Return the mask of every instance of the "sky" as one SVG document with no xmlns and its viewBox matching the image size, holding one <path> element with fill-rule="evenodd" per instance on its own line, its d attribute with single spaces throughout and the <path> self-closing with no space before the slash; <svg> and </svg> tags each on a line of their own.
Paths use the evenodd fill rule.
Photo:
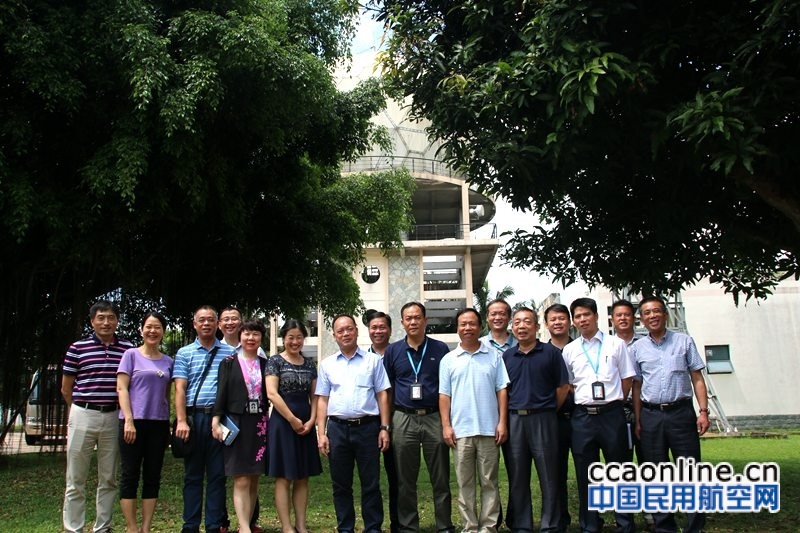
<svg viewBox="0 0 800 533">
<path fill-rule="evenodd" d="M 508 285 L 514 288 L 514 295 L 508 299 L 512 305 L 520 301 L 530 302 L 531 298 L 538 303 L 552 293 L 562 293 L 562 302 L 584 295 L 589 291 L 584 285 L 572 286 L 566 290 L 547 276 L 526 269 L 512 268 L 501 259 L 503 245 L 509 238 L 500 237 L 501 245 L 488 276 L 491 296 Z M 352 44 L 353 61 L 349 65 L 349 70 L 341 69 L 336 72 L 336 77 L 342 85 L 348 85 L 347 80 L 363 78 L 376 74 L 375 63 L 375 56 L 380 48 L 383 37 L 382 25 L 373 21 L 367 16 L 362 16 L 357 33 Z M 532 228 L 537 221 L 531 213 L 522 213 L 511 208 L 510 204 L 501 199 L 496 199 L 496 213 L 491 222 L 497 225 L 497 235 L 520 228 Z"/>
</svg>

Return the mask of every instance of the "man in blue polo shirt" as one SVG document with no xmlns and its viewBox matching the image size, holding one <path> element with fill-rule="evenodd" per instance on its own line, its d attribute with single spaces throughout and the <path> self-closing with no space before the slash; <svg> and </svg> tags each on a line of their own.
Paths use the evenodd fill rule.
<svg viewBox="0 0 800 533">
<path fill-rule="evenodd" d="M 67 443 L 66 487 L 63 508 L 63 526 L 66 533 L 82 532 L 85 524 L 85 487 L 92 455 L 97 448 L 98 484 L 96 498 L 96 518 L 93 530 L 97 533 L 111 532 L 112 511 L 117 498 L 118 428 L 118 399 L 116 389 L 116 373 L 123 353 L 134 346 L 126 340 L 117 338 L 115 333 L 119 322 L 119 312 L 117 306 L 106 300 L 100 300 L 92 306 L 89 313 L 93 334 L 71 345 L 64 359 L 61 391 L 66 403 L 70 406 Z"/>
<path fill-rule="evenodd" d="M 453 531 L 450 486 L 449 448 L 443 440 L 441 420 L 438 407 L 439 375 L 439 363 L 449 350 L 446 344 L 426 335 L 426 310 L 423 304 L 416 302 L 408 302 L 401 309 L 401 323 L 406 332 L 405 338 L 390 344 L 384 356 L 384 363 L 392 386 L 393 418 L 392 449 L 394 453 L 398 484 L 398 510 L 399 532 L 420 531 L 417 494 L 417 484 L 420 466 L 420 447 L 427 467 L 432 488 L 437 532 Z"/>
<path fill-rule="evenodd" d="M 178 350 L 175 360 L 174 373 L 175 390 L 176 436 L 184 439 L 188 438 L 190 431 L 195 432 L 195 447 L 193 453 L 184 459 L 185 472 L 183 494 L 184 504 L 182 533 L 199 533 L 203 505 L 203 482 L 206 477 L 205 498 L 205 527 L 207 533 L 223 533 L 228 525 L 223 453 L 223 444 L 212 437 L 211 430 L 212 411 L 216 400 L 219 364 L 226 356 L 234 354 L 234 347 L 220 342 L 215 336 L 218 325 L 218 315 L 213 307 L 206 305 L 195 310 L 192 323 L 198 336 L 194 342 Z M 194 425 L 190 429 L 187 420 L 190 416 Z"/>
<path fill-rule="evenodd" d="M 509 438 L 503 446 L 509 480 L 509 492 L 506 522 L 512 532 L 533 531 L 533 517 L 531 495 L 531 462 L 535 464 L 542 496 L 540 531 L 557 531 L 559 523 L 558 482 L 558 426 L 556 411 L 563 403 L 570 389 L 568 373 L 560 350 L 552 345 L 539 342 L 536 337 L 539 329 L 538 318 L 535 312 L 528 308 L 522 307 L 513 314 L 512 329 L 519 345 L 504 352 L 503 358 L 509 377 Z"/>
</svg>

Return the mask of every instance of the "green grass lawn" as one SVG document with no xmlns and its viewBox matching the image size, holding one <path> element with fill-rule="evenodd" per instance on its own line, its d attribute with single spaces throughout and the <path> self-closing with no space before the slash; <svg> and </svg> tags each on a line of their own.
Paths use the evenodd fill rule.
<svg viewBox="0 0 800 533">
<path fill-rule="evenodd" d="M 797 450 L 800 445 L 800 435 L 792 435 L 784 439 L 740 438 L 707 438 L 702 441 L 703 460 L 713 462 L 728 461 L 737 469 L 751 461 L 775 461 L 781 466 L 781 512 L 773 514 L 764 512 L 756 514 L 714 514 L 708 516 L 707 531 L 797 531 L 800 526 L 800 455 Z M 65 466 L 64 453 L 41 453 L 6 456 L 0 456 L 0 519 L 4 531 L 24 531 L 28 533 L 52 533 L 60 530 Z M 173 459 L 168 452 L 165 464 L 162 486 L 154 523 L 154 532 L 178 532 L 182 524 L 182 461 Z M 314 532 L 334 531 L 336 523 L 329 478 L 324 474 L 312 479 L 310 485 L 309 527 Z M 280 532 L 280 525 L 273 505 L 273 485 L 271 479 L 264 477 L 259 490 L 262 507 L 260 523 L 272 532 Z M 434 531 L 433 507 L 431 491 L 423 464 L 420 476 L 419 495 L 421 525 L 422 531 Z M 570 531 L 577 531 L 577 498 L 573 472 L 571 472 L 571 498 L 570 509 L 573 516 L 573 525 Z M 94 491 L 96 480 L 90 478 L 87 511 L 87 525 L 91 525 L 94 515 Z M 125 531 L 122 516 L 117 507 L 114 518 L 114 531 Z M 534 480 L 534 503 L 535 519 L 539 517 L 538 483 Z M 455 476 L 452 476 L 454 522 L 458 523 L 456 504 Z M 506 501 L 507 486 L 505 475 L 501 466 L 501 493 Z M 613 518 L 610 514 L 606 519 L 606 531 L 612 531 Z M 643 522 L 641 515 L 636 520 L 641 530 Z M 387 496 L 385 480 L 383 478 L 384 500 Z M 233 511 L 229 492 L 229 509 Z M 384 526 L 388 529 L 388 513 Z"/>
</svg>

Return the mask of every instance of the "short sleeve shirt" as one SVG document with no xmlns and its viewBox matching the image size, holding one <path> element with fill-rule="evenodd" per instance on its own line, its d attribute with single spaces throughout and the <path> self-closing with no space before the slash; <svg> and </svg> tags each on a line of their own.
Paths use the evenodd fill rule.
<svg viewBox="0 0 800 533">
<path fill-rule="evenodd" d="M 601 404 L 624 399 L 621 380 L 635 376 L 636 372 L 633 361 L 624 342 L 617 337 L 598 331 L 592 338 L 587 340 L 582 336 L 571 342 L 563 349 L 563 357 L 568 371 L 570 382 L 575 386 L 575 403 L 585 405 Z M 604 384 L 605 400 L 594 400 L 592 392 L 592 384 L 599 381 Z"/>
<path fill-rule="evenodd" d="M 64 358 L 63 369 L 64 374 L 74 376 L 75 380 L 72 397 L 73 401 L 102 404 L 110 404 L 117 403 L 118 399 L 116 388 L 116 375 L 119 364 L 125 351 L 134 347 L 129 341 L 115 337 L 111 344 L 105 345 L 94 333 L 88 337 L 75 342 L 68 349 Z"/>
<path fill-rule="evenodd" d="M 117 373 L 127 374 L 130 378 L 129 393 L 131 408 L 135 420 L 169 420 L 169 406 L 166 395 L 172 377 L 173 359 L 163 354 L 159 359 L 151 359 L 142 354 L 138 348 L 133 348 L 126 351 L 123 356 Z M 120 420 L 125 416 L 120 411 Z"/>
<path fill-rule="evenodd" d="M 658 344 L 648 335 L 629 348 L 636 365 L 637 379 L 642 379 L 641 400 L 653 403 L 668 403 L 692 397 L 693 391 L 691 379 L 691 372 L 704 368 L 705 364 L 700 355 L 692 338 L 686 334 L 667 330 L 665 335 Z"/>
<path fill-rule="evenodd" d="M 344 356 L 340 351 L 324 359 L 320 364 L 315 394 L 328 397 L 328 415 L 343 418 L 357 418 L 380 414 L 376 394 L 390 388 L 390 383 L 380 355 L 370 352 L 366 352 L 359 347 L 351 358 Z"/>
<path fill-rule="evenodd" d="M 194 342 L 179 349 L 176 355 L 173 375 L 173 379 L 187 379 L 186 397 L 187 407 L 212 407 L 216 401 L 219 365 L 226 356 L 234 355 L 234 348 L 217 340 L 212 348 L 218 348 L 216 353 L 198 394 L 196 405 L 194 402 L 203 372 L 207 363 L 210 350 L 205 347 L 196 339 Z"/>
</svg>

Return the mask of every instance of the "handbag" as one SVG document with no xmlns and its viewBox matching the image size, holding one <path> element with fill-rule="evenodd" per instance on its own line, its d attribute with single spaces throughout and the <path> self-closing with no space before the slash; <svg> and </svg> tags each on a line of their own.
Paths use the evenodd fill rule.
<svg viewBox="0 0 800 533">
<path fill-rule="evenodd" d="M 196 433 L 194 426 L 193 416 L 186 416 L 186 422 L 190 429 L 188 438 L 185 440 L 175 435 L 178 421 L 177 417 L 173 420 L 170 438 L 170 444 L 172 455 L 176 458 L 185 458 L 190 456 L 194 450 L 196 442 Z M 193 405 L 195 405 L 202 385 L 208 373 L 213 360 L 218 350 L 218 346 L 215 346 L 210 352 L 198 386 L 195 393 Z"/>
</svg>

